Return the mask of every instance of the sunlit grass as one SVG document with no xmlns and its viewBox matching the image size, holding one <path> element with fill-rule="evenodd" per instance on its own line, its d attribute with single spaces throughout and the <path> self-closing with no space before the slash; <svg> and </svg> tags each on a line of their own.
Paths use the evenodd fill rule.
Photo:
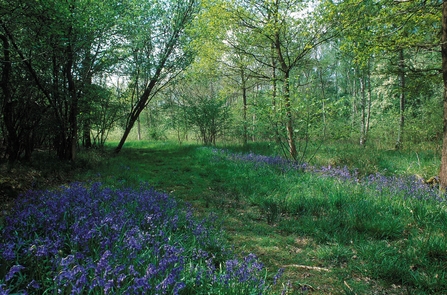
<svg viewBox="0 0 447 295">
<path fill-rule="evenodd" d="M 271 280 L 278 269 L 284 268 L 285 272 L 276 289 L 279 294 L 285 286 L 288 294 L 302 294 L 310 291 L 314 294 L 370 294 L 377 292 L 392 294 L 418 294 L 443 293 L 447 288 L 445 280 L 447 273 L 443 266 L 447 262 L 445 233 L 447 229 L 447 212 L 443 193 L 413 178 L 413 174 L 434 175 L 438 162 L 435 152 L 387 151 L 376 149 L 366 150 L 338 145 L 322 147 L 313 160 L 305 165 L 296 165 L 280 159 L 272 146 L 267 144 L 236 146 L 202 147 L 196 144 L 184 144 L 180 146 L 174 142 L 137 143 L 129 141 L 119 155 L 112 154 L 114 144 L 106 146 L 112 157 L 104 156 L 98 165 L 78 177 L 82 181 L 98 181 L 110 188 L 137 187 L 143 182 L 178 199 L 192 204 L 196 215 L 204 217 L 213 211 L 223 223 L 224 236 L 237 253 L 256 253 L 269 271 Z"/>
<path fill-rule="evenodd" d="M 135 185 L 142 180 L 177 197 L 192 203 L 198 213 L 215 212 L 223 219 L 228 240 L 241 252 L 256 252 L 270 269 L 286 268 L 282 285 L 290 284 L 288 288 L 290 294 L 299 294 L 312 286 L 313 292 L 328 293 L 369 293 L 380 288 L 396 294 L 412 292 L 442 292 L 447 286 L 442 279 L 447 273 L 442 268 L 445 258 L 442 253 L 444 245 L 443 234 L 447 220 L 443 197 L 436 189 L 432 189 L 412 176 L 417 173 L 431 175 L 437 162 L 435 153 L 370 150 L 368 155 L 364 150 L 352 148 L 346 149 L 336 145 L 323 148 L 310 164 L 298 166 L 276 157 L 275 151 L 270 145 L 228 146 L 209 148 L 192 145 L 179 146 L 168 143 L 147 147 L 141 145 L 123 150 L 123 154 L 110 161 L 101 179 L 110 178 L 112 185 L 116 185 L 116 177 L 129 184 Z M 126 171 L 119 167 L 124 162 L 131 168 Z M 258 156 L 257 147 L 269 157 Z M 329 150 L 338 151 L 331 154 L 323 154 Z M 338 162 L 327 162 L 334 158 L 339 158 Z M 318 266 L 329 271 L 321 271 Z"/>
</svg>

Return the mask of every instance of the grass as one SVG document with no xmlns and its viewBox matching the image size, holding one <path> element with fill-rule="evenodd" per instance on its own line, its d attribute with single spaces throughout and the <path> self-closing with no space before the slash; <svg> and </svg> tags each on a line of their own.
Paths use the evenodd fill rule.
<svg viewBox="0 0 447 295">
<path fill-rule="evenodd" d="M 242 254 L 255 253 L 266 266 L 270 283 L 279 268 L 285 271 L 275 289 L 275 293 L 296 294 L 440 294 L 447 292 L 446 270 L 447 254 L 447 209 L 441 193 L 414 180 L 411 175 L 420 174 L 426 177 L 435 175 L 439 164 L 438 155 L 426 151 L 410 152 L 383 151 L 375 148 L 358 150 L 350 146 L 324 146 L 307 167 L 291 165 L 274 157 L 274 152 L 268 144 L 253 145 L 248 147 L 230 146 L 211 148 L 194 145 L 178 145 L 167 142 L 129 142 L 119 155 L 88 154 L 90 169 L 77 178 L 81 181 L 98 181 L 109 188 L 139 187 L 142 182 L 191 204 L 198 219 L 215 213 L 223 223 L 223 238 L 234 247 L 234 252 Z M 342 167 L 346 165 L 358 168 L 357 172 Z M 269 155 L 262 158 L 259 154 Z"/>
</svg>

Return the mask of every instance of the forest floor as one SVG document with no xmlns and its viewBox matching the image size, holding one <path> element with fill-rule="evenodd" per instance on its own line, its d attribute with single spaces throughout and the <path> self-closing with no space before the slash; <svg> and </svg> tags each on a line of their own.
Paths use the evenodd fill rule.
<svg viewBox="0 0 447 295">
<path fill-rule="evenodd" d="M 328 242 L 323 244 L 311 235 L 293 230 L 295 222 L 293 217 L 280 213 L 272 222 L 267 222 L 266 216 L 267 212 L 254 203 L 248 187 L 241 186 L 230 175 L 236 171 L 226 170 L 226 166 L 212 165 L 208 157 L 202 157 L 196 145 L 174 146 L 167 144 L 136 144 L 136 146 L 129 145 L 117 156 L 108 159 L 90 173 L 83 174 L 79 181 L 98 181 L 111 184 L 136 185 L 140 182 L 146 182 L 157 189 L 168 193 L 192 205 L 197 215 L 202 216 L 217 214 L 221 221 L 227 239 L 237 252 L 242 254 L 255 253 L 267 267 L 269 273 L 275 274 L 280 268 L 284 269 L 284 275 L 278 286 L 278 291 L 287 286 L 287 294 L 413 294 L 411 288 L 397 282 L 376 279 L 355 268 L 361 268 L 363 262 L 358 259 L 355 248 Z M 368 160 L 367 156 L 358 154 L 357 161 L 372 161 L 367 165 L 363 164 L 362 168 L 387 170 L 391 167 L 376 168 L 382 165 L 391 165 L 395 170 L 411 174 L 415 172 L 407 167 L 419 168 L 420 174 L 430 175 L 437 164 L 434 156 L 427 156 L 424 162 L 417 164 L 406 162 L 405 167 L 400 167 L 399 152 L 395 153 L 386 150 L 384 157 L 374 154 L 370 154 L 374 159 Z M 343 156 L 337 155 L 335 160 L 331 159 L 327 161 L 336 161 L 343 165 Z M 270 189 L 274 195 L 275 183 Z M 272 184 L 265 183 L 266 187 Z"/>
<path fill-rule="evenodd" d="M 127 145 L 118 156 L 97 152 L 91 153 L 70 169 L 57 163 L 46 166 L 41 170 L 26 166 L 18 166 L 8 171 L 6 166 L 1 167 L 0 194 L 2 204 L 10 204 L 18 194 L 30 189 L 42 189 L 51 188 L 74 181 L 99 182 L 109 185 L 135 186 L 144 181 L 158 190 L 166 192 L 175 197 L 192 205 L 197 215 L 203 217 L 215 213 L 222 222 L 222 226 L 227 239 L 237 253 L 243 255 L 255 253 L 265 265 L 270 275 L 276 273 L 280 269 L 284 269 L 284 274 L 277 287 L 278 293 L 287 286 L 287 294 L 420 294 L 412 287 L 368 276 L 366 272 L 358 270 L 362 265 L 354 247 L 345 246 L 327 242 L 323 244 L 311 235 L 294 231 L 291 227 L 295 226 L 292 217 L 281 213 L 274 219 L 266 223 L 266 211 L 253 203 L 252 196 L 244 195 L 244 187 L 234 187 L 231 182 L 231 171 L 219 170 L 220 166 L 207 165 L 210 159 L 202 156 L 197 151 L 199 147 L 195 145 L 174 146 L 169 143 Z M 430 159 L 424 167 L 420 166 L 424 174 L 429 175 L 436 164 Z M 396 163 L 394 171 L 405 171 L 409 174 L 408 167 L 400 169 Z M 383 159 L 376 160 L 371 166 L 376 168 Z M 336 156 L 336 162 L 342 162 L 342 156 Z M 1 214 L 5 214 L 8 208 L 4 207 Z"/>
<path fill-rule="evenodd" d="M 6 215 L 18 196 L 30 190 L 51 189 L 75 181 L 77 176 L 90 167 L 83 158 L 79 163 L 73 164 L 56 160 L 45 151 L 36 151 L 35 158 L 32 162 L 24 163 L 16 163 L 12 166 L 8 163 L 0 163 L 0 203 L 2 207 L 0 211 L 0 221 Z"/>
</svg>

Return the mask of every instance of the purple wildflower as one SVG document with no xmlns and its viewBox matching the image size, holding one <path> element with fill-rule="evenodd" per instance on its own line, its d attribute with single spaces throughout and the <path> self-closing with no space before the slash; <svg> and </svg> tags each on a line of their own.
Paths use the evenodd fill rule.
<svg viewBox="0 0 447 295">
<path fill-rule="evenodd" d="M 15 265 L 11 267 L 9 271 L 5 277 L 5 281 L 8 281 L 12 279 L 17 272 L 18 274 L 21 270 L 25 269 L 25 267 L 21 265 Z"/>
<path fill-rule="evenodd" d="M 7 218 L 0 239 L 0 256 L 10 269 L 3 281 L 8 282 L 19 272 L 25 268 L 20 264 L 10 266 L 15 261 L 26 259 L 26 268 L 30 273 L 28 282 L 25 276 L 21 286 L 13 286 L 30 292 L 34 289 L 45 290 L 55 289 L 61 293 L 82 294 L 87 292 L 96 293 L 144 294 L 156 292 L 160 294 L 178 294 L 187 286 L 183 279 L 190 273 L 197 286 L 209 286 L 214 283 L 218 284 L 225 272 L 225 259 L 231 256 L 220 239 L 216 216 L 197 221 L 189 208 L 183 209 L 172 197 L 145 186 L 135 189 L 122 188 L 114 190 L 95 184 L 88 185 L 76 183 L 68 187 L 64 187 L 54 191 L 31 191 L 18 200 L 13 213 L 15 218 Z M 234 282 L 255 280 L 255 275 L 260 266 L 250 257 L 247 261 L 235 261 L 228 278 Z M 8 294 L 7 284 L 0 286 L 0 294 Z M 47 270 L 43 278 L 39 272 L 43 267 Z M 194 245 L 185 249 L 181 245 Z"/>
<path fill-rule="evenodd" d="M 7 285 L 3 284 L 0 284 L 0 295 L 6 295 L 10 294 L 10 293 L 8 289 L 4 289 L 3 287 Z"/>
<path fill-rule="evenodd" d="M 28 282 L 27 289 L 31 288 L 35 289 L 39 289 L 40 288 L 40 284 L 34 280 L 32 280 L 29 284 Z"/>
<path fill-rule="evenodd" d="M 284 272 L 284 268 L 280 268 L 276 274 L 273 279 L 273 284 L 276 285 L 279 279 L 283 274 Z"/>
</svg>

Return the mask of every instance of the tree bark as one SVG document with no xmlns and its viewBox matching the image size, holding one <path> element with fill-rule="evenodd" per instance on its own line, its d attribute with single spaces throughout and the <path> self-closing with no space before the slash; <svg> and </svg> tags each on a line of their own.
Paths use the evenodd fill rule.
<svg viewBox="0 0 447 295">
<path fill-rule="evenodd" d="M 115 149 L 115 152 L 118 153 L 120 152 L 125 142 L 141 112 L 142 112 L 149 101 L 149 99 L 151 96 L 152 92 L 158 81 L 158 78 L 161 72 L 161 68 L 160 66 L 155 75 L 155 78 L 152 79 L 144 92 L 140 97 L 137 104 L 130 114 L 128 119 L 124 133 L 118 145 Z"/>
<path fill-rule="evenodd" d="M 398 135 L 395 147 L 396 151 L 402 149 L 403 145 L 403 138 L 402 140 L 404 130 L 405 114 L 405 66 L 404 53 L 403 49 L 399 49 L 399 67 L 400 99 L 400 114 L 398 131 Z"/>
<path fill-rule="evenodd" d="M 442 40 L 441 44 L 442 64 L 442 72 L 444 85 L 443 98 L 443 142 L 441 159 L 440 176 L 439 174 L 440 184 L 443 188 L 447 187 L 447 0 L 444 0 L 442 8 Z"/>
<path fill-rule="evenodd" d="M 6 151 L 10 163 L 14 162 L 18 159 L 20 150 L 20 143 L 16 131 L 13 112 L 14 112 L 11 92 L 9 84 L 11 70 L 12 64 L 10 58 L 10 52 L 9 43 L 7 37 L 3 35 L 0 35 L 3 45 L 3 57 L 2 68 L 1 87 L 3 94 L 3 103 L 2 107 L 3 119 L 6 129 L 6 138 L 7 142 Z"/>
<path fill-rule="evenodd" d="M 185 7 L 181 7 L 181 1 L 178 2 L 178 10 L 172 12 L 176 15 L 173 21 L 174 27 L 166 27 L 162 29 L 172 32 L 167 41 L 166 44 L 159 46 L 165 48 L 160 48 L 159 62 L 156 64 L 154 73 L 151 77 L 143 93 L 139 98 L 135 106 L 133 106 L 131 112 L 127 117 L 127 121 L 124 133 L 118 145 L 115 149 L 115 153 L 119 153 L 123 146 L 129 134 L 140 114 L 144 109 L 157 90 L 157 86 L 160 82 L 163 70 L 168 72 L 171 70 L 170 74 L 174 77 L 177 73 L 173 70 L 167 68 L 167 64 L 170 57 L 173 55 L 180 59 L 183 57 L 180 53 L 175 51 L 180 47 L 179 42 L 179 38 L 181 34 L 185 29 L 187 25 L 192 19 L 196 10 L 198 2 L 194 0 L 185 1 Z M 183 70 L 186 65 L 185 63 L 182 68 L 177 71 Z M 164 75 L 169 76 L 166 72 Z"/>
<path fill-rule="evenodd" d="M 326 120 L 325 101 L 326 97 L 325 86 L 325 82 L 323 78 L 323 75 L 322 70 L 319 66 L 318 70 L 318 74 L 320 82 L 322 98 L 322 113 L 323 131 L 323 138 L 327 137 L 326 136 Z"/>
<path fill-rule="evenodd" d="M 360 141 L 360 146 L 364 147 L 366 144 L 367 135 L 366 132 L 366 87 L 365 83 L 366 83 L 365 75 L 364 70 L 359 79 L 360 85 L 361 98 L 360 102 L 361 106 L 361 120 Z"/>
<path fill-rule="evenodd" d="M 68 130 L 66 135 L 67 139 L 66 145 L 64 147 L 65 151 L 64 155 L 58 155 L 66 160 L 74 161 L 76 158 L 78 127 L 77 119 L 78 117 L 78 97 L 76 89 L 76 85 L 74 79 L 73 74 L 74 54 L 73 49 L 70 43 L 67 48 L 67 54 L 68 58 L 66 66 L 65 73 L 68 83 L 68 88 L 70 100 L 68 104 L 69 105 L 68 116 Z"/>
<path fill-rule="evenodd" d="M 247 117 L 247 85 L 246 81 L 245 72 L 243 68 L 241 68 L 241 73 L 240 71 L 241 77 L 241 81 L 242 85 L 241 86 L 242 90 L 243 108 L 243 143 L 245 147 L 248 143 L 248 126 Z"/>
<path fill-rule="evenodd" d="M 356 69 L 354 69 L 354 73 L 352 75 L 352 104 L 351 123 L 351 134 L 355 128 L 356 123 L 357 111 L 357 98 L 358 94 L 357 77 L 358 70 Z"/>
<path fill-rule="evenodd" d="M 293 124 L 293 119 L 291 106 L 290 95 L 290 81 L 289 72 L 285 72 L 284 89 L 284 96 L 286 112 L 287 120 L 286 126 L 288 139 L 289 149 L 289 153 L 292 159 L 296 160 L 298 155 L 295 140 Z"/>
<path fill-rule="evenodd" d="M 273 112 L 272 116 L 274 121 L 275 140 L 278 145 L 282 144 L 281 143 L 281 136 L 279 130 L 278 118 L 276 117 L 279 115 L 277 105 L 276 107 L 277 101 L 276 102 L 277 96 L 277 76 L 276 71 L 277 67 L 275 53 L 275 45 L 273 42 L 271 45 L 271 56 L 272 78 L 272 106 Z"/>
<path fill-rule="evenodd" d="M 289 150 L 289 154 L 292 159 L 296 160 L 298 153 L 296 147 L 294 132 L 293 124 L 293 120 L 290 97 L 290 73 L 292 66 L 288 64 L 282 50 L 280 34 L 278 26 L 278 12 L 279 4 L 277 0 L 275 7 L 276 11 L 274 17 L 275 26 L 274 45 L 281 70 L 283 74 L 283 91 L 284 103 L 286 114 L 287 120 L 286 125 L 288 144 Z"/>
</svg>

